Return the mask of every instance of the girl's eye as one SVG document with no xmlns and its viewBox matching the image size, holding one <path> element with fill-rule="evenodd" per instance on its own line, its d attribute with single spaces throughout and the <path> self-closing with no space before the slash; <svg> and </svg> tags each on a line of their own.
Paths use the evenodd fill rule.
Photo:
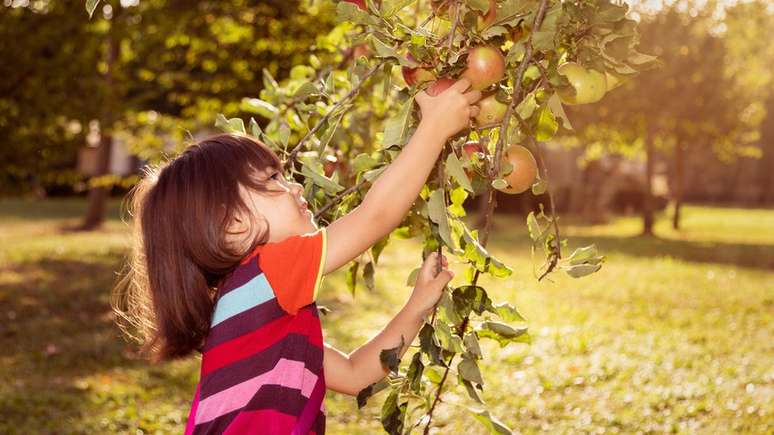
<svg viewBox="0 0 774 435">
<path fill-rule="evenodd" d="M 278 172 L 276 172 L 270 177 L 276 180 L 279 180 L 280 178 L 280 173 Z"/>
</svg>

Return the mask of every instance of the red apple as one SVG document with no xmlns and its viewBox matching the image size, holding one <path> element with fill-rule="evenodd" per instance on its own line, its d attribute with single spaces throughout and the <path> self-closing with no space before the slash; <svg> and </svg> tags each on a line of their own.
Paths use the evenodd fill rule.
<svg viewBox="0 0 774 435">
<path fill-rule="evenodd" d="M 496 0 L 489 0 L 489 7 L 485 15 L 479 15 L 477 21 L 477 26 L 478 30 L 483 30 L 487 28 L 492 25 L 495 21 L 496 17 L 496 11 L 497 5 Z"/>
<path fill-rule="evenodd" d="M 358 59 L 360 56 L 364 56 L 369 57 L 369 56 L 371 52 L 370 48 L 368 44 L 362 43 L 364 44 L 359 44 L 354 46 L 352 51 L 353 59 Z"/>
<path fill-rule="evenodd" d="M 501 122 L 507 111 L 508 106 L 498 101 L 495 97 L 495 93 L 493 93 L 480 99 L 477 104 L 480 108 L 479 113 L 475 118 L 477 125 L 480 126 L 493 124 Z"/>
<path fill-rule="evenodd" d="M 513 194 L 522 193 L 531 187 L 537 176 L 537 164 L 535 159 L 531 152 L 523 146 L 512 144 L 505 151 L 502 157 L 502 162 L 509 161 L 513 167 L 512 172 L 504 177 L 505 181 L 509 184 L 505 189 L 498 189 L 505 193 Z"/>
<path fill-rule="evenodd" d="M 436 78 L 434 73 L 430 70 L 424 68 L 418 67 L 414 68 L 403 66 L 401 69 L 404 80 L 409 86 L 413 86 L 419 83 L 421 83 L 434 80 Z M 412 61 L 419 62 L 408 52 L 407 58 Z"/>
<path fill-rule="evenodd" d="M 483 149 L 479 141 L 469 141 L 464 144 L 462 148 L 465 156 L 467 160 L 471 160 L 474 153 L 479 152 L 483 152 Z M 475 175 L 475 171 L 471 169 L 465 168 L 465 172 L 468 177 L 472 179 Z"/>
<path fill-rule="evenodd" d="M 493 46 L 478 46 L 469 51 L 467 59 L 467 69 L 463 72 L 462 76 L 469 79 L 473 88 L 477 90 L 482 90 L 503 79 L 505 75 L 505 59 L 499 49 Z"/>
<path fill-rule="evenodd" d="M 444 77 L 437 80 L 426 89 L 426 92 L 431 96 L 435 96 L 439 95 L 446 90 L 456 82 L 456 80 L 446 77 Z"/>
<path fill-rule="evenodd" d="M 354 4 L 358 6 L 361 10 L 365 10 L 367 9 L 366 7 L 365 0 L 342 0 L 342 1 Z"/>
<path fill-rule="evenodd" d="M 325 159 L 323 165 L 324 171 L 324 175 L 330 178 L 333 173 L 338 168 L 339 164 L 338 158 L 332 155 L 325 156 Z"/>
</svg>

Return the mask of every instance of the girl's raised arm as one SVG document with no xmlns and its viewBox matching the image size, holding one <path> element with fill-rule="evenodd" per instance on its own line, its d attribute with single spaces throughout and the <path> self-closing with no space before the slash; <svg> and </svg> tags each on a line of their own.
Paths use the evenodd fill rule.
<svg viewBox="0 0 774 435">
<path fill-rule="evenodd" d="M 349 213 L 330 224 L 327 228 L 328 241 L 326 262 L 324 270 L 325 274 L 336 270 L 362 253 L 398 226 L 419 194 L 447 139 L 469 125 L 469 119 L 477 114 L 478 106 L 471 106 L 482 96 L 480 91 L 463 92 L 471 85 L 467 79 L 461 79 L 440 95 L 432 97 L 422 90 L 415 98 L 422 112 L 422 120 L 414 134 L 398 156 L 378 177 L 360 205 Z"/>
</svg>

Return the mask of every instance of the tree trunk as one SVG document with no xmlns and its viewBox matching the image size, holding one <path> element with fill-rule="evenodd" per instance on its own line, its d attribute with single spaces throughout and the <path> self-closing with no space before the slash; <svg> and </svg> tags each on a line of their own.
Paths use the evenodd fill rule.
<svg viewBox="0 0 774 435">
<path fill-rule="evenodd" d="M 759 162 L 759 184 L 760 188 L 759 197 L 759 202 L 763 204 L 774 201 L 774 192 L 772 192 L 772 169 L 774 166 L 774 93 L 771 93 L 767 100 L 766 107 L 767 114 L 761 126 L 761 133 L 760 144 L 763 154 Z"/>
<path fill-rule="evenodd" d="M 112 144 L 112 134 L 110 130 L 115 119 L 114 106 L 114 96 L 113 70 L 118 54 L 118 44 L 115 30 L 120 8 L 116 7 L 114 11 L 106 41 L 105 59 L 107 67 L 103 77 L 105 82 L 105 96 L 100 123 L 100 144 L 97 151 L 98 170 L 96 176 L 108 175 Z M 104 221 L 106 216 L 107 204 L 110 188 L 105 186 L 90 188 L 88 196 L 88 207 L 82 223 L 79 229 L 85 231 L 97 229 Z"/>
<path fill-rule="evenodd" d="M 675 170 L 674 174 L 675 178 L 673 186 L 674 186 L 673 198 L 674 204 L 674 211 L 672 223 L 673 229 L 679 230 L 680 226 L 680 214 L 682 202 L 684 183 L 684 161 L 685 147 L 679 140 L 675 148 Z"/>
<path fill-rule="evenodd" d="M 646 155 L 646 169 L 645 192 L 643 204 L 643 226 L 642 235 L 650 236 L 653 235 L 654 216 L 653 209 L 652 181 L 653 175 L 653 159 L 652 138 L 650 134 L 648 134 L 645 139 Z"/>
</svg>

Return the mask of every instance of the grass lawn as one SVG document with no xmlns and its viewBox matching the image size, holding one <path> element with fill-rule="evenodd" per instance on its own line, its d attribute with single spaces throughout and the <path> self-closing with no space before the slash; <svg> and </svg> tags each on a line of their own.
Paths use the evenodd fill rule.
<svg viewBox="0 0 774 435">
<path fill-rule="evenodd" d="M 529 320 L 533 344 L 501 347 L 483 340 L 484 399 L 494 414 L 518 433 L 774 433 L 774 210 L 687 206 L 681 232 L 672 231 L 664 218 L 655 229 L 659 238 L 638 238 L 639 220 L 623 217 L 607 225 L 585 226 L 568 223 L 563 229 L 572 247 L 594 241 L 609 258 L 600 273 L 578 280 L 559 275 L 551 282 L 536 282 L 522 218 L 498 215 L 489 249 L 515 270 L 510 279 L 481 279 L 495 301 L 511 301 Z M 40 434 L 99 433 L 182 433 L 198 374 L 197 358 L 154 366 L 134 357 L 131 346 L 120 337 L 109 308 L 110 291 L 129 241 L 126 225 L 120 221 L 117 202 L 112 203 L 111 218 L 101 232 L 68 234 L 60 229 L 77 221 L 85 205 L 81 200 L 0 200 L 0 361 L 0 433 Z M 411 289 L 403 284 L 409 271 L 420 263 L 420 248 L 417 240 L 402 240 L 391 243 L 381 257 L 374 293 L 360 285 L 354 298 L 346 289 L 343 269 L 325 278 L 319 301 L 333 311 L 322 319 L 326 340 L 349 352 L 383 327 L 408 296 Z M 328 392 L 328 434 L 378 434 L 381 394 L 359 412 L 353 398 Z M 473 435 L 487 433 L 460 404 L 469 404 L 465 391 L 450 389 L 434 418 L 440 433 Z M 462 264 L 451 263 L 458 275 L 451 284 L 462 284 Z"/>
</svg>

